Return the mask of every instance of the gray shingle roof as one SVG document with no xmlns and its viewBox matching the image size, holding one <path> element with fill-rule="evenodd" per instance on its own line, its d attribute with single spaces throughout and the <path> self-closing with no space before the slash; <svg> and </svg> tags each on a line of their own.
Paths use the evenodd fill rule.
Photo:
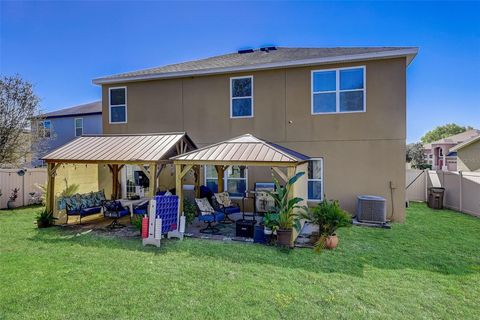
<svg viewBox="0 0 480 320">
<path fill-rule="evenodd" d="M 46 118 L 60 117 L 80 115 L 102 113 L 102 101 L 96 101 L 90 103 L 79 105 L 58 110 L 43 114 L 42 116 Z"/>
<path fill-rule="evenodd" d="M 283 66 L 305 64 L 303 65 L 321 63 L 321 59 L 334 61 L 337 56 L 340 62 L 342 57 L 351 59 L 354 56 L 363 56 L 367 55 L 371 58 L 379 57 L 383 57 L 389 53 L 393 56 L 396 54 L 405 56 L 410 55 L 412 60 L 418 49 L 415 47 L 347 47 L 325 48 L 293 48 L 279 47 L 275 50 L 263 51 L 259 50 L 249 53 L 233 53 L 211 57 L 203 59 L 162 66 L 135 71 L 117 74 L 96 79 L 93 82 L 97 84 L 119 82 L 127 79 L 132 82 L 136 77 L 139 80 L 145 80 L 149 77 L 156 78 L 166 77 L 174 75 L 181 76 L 187 76 L 195 73 L 199 74 L 218 73 L 239 70 L 250 70 L 260 66 L 265 66 L 265 68 L 271 68 Z"/>
</svg>

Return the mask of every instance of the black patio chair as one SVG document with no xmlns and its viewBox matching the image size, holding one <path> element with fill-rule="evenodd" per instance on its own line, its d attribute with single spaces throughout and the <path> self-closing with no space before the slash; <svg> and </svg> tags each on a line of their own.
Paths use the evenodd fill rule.
<svg viewBox="0 0 480 320">
<path fill-rule="evenodd" d="M 111 201 L 104 201 L 102 205 L 104 209 L 103 212 L 105 218 L 113 219 L 112 223 L 106 227 L 112 229 L 118 228 L 122 228 L 126 226 L 117 221 L 122 217 L 126 216 L 130 214 L 129 209 L 122 206 L 122 205 L 119 201 L 113 200 L 109 200 Z"/>
</svg>

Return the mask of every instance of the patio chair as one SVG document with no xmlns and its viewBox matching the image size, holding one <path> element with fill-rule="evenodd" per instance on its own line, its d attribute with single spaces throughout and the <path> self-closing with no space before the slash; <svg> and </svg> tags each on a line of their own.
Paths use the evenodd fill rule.
<svg viewBox="0 0 480 320">
<path fill-rule="evenodd" d="M 195 202 L 198 213 L 198 219 L 203 222 L 207 224 L 207 227 L 200 230 L 201 233 L 214 234 L 219 232 L 219 229 L 212 224 L 220 222 L 224 219 L 224 213 L 216 211 L 215 210 L 208 201 L 207 198 L 195 198 Z"/>
<path fill-rule="evenodd" d="M 214 196 L 214 192 L 208 187 L 204 185 L 203 185 L 201 186 L 200 187 L 200 198 L 206 198 L 211 205 L 212 203 L 212 197 Z"/>
<path fill-rule="evenodd" d="M 142 216 L 147 215 L 148 213 L 149 200 L 145 200 L 135 205 L 133 205 L 133 215 Z"/>
<path fill-rule="evenodd" d="M 233 219 L 231 219 L 229 215 L 242 212 L 241 211 L 240 206 L 237 204 L 231 201 L 230 197 L 228 192 L 224 192 L 220 193 L 215 193 L 213 197 L 212 198 L 213 206 L 218 210 L 224 213 L 225 217 L 225 219 L 221 222 L 227 224 L 235 222 Z"/>
<path fill-rule="evenodd" d="M 122 224 L 117 220 L 119 219 L 130 214 L 129 209 L 122 206 L 122 205 L 119 201 L 113 200 L 109 200 L 111 201 L 105 201 L 103 204 L 103 209 L 104 207 L 103 213 L 105 218 L 109 218 L 113 220 L 111 224 L 106 227 L 112 229 L 117 228 L 122 228 L 126 226 Z"/>
</svg>

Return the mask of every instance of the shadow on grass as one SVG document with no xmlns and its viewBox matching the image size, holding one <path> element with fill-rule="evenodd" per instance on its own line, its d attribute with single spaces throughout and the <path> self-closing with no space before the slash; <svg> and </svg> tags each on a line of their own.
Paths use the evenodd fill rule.
<svg viewBox="0 0 480 320">
<path fill-rule="evenodd" d="M 421 205 L 415 205 L 409 212 L 407 223 L 396 225 L 390 230 L 355 227 L 340 230 L 340 244 L 336 251 L 327 251 L 317 254 L 309 249 L 300 249 L 290 250 L 253 244 L 235 243 L 187 238 L 185 241 L 171 240 L 162 241 L 162 248 L 143 247 L 140 239 L 125 239 L 87 234 L 75 234 L 59 228 L 52 228 L 48 230 L 40 230 L 29 240 L 55 244 L 76 245 L 146 252 L 161 255 L 172 253 L 185 253 L 189 256 L 219 260 L 237 264 L 259 264 L 274 268 L 292 268 L 317 273 L 341 273 L 362 277 L 366 266 L 384 269 L 407 269 L 427 271 L 450 275 L 462 275 L 480 272 L 480 251 L 478 247 L 478 234 L 480 234 L 480 220 L 458 215 L 450 211 L 434 212 Z"/>
</svg>

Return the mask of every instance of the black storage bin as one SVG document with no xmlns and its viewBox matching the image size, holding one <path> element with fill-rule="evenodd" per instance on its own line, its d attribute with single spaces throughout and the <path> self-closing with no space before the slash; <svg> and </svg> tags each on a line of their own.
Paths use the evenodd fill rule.
<svg viewBox="0 0 480 320">
<path fill-rule="evenodd" d="M 428 207 L 429 207 L 433 209 L 443 209 L 443 201 L 445 190 L 445 188 L 441 187 L 432 187 L 428 188 L 428 203 L 427 201 Z"/>
<path fill-rule="evenodd" d="M 238 237 L 253 238 L 254 232 L 254 227 L 256 222 L 252 220 L 237 220 L 236 223 L 236 236 Z"/>
</svg>

